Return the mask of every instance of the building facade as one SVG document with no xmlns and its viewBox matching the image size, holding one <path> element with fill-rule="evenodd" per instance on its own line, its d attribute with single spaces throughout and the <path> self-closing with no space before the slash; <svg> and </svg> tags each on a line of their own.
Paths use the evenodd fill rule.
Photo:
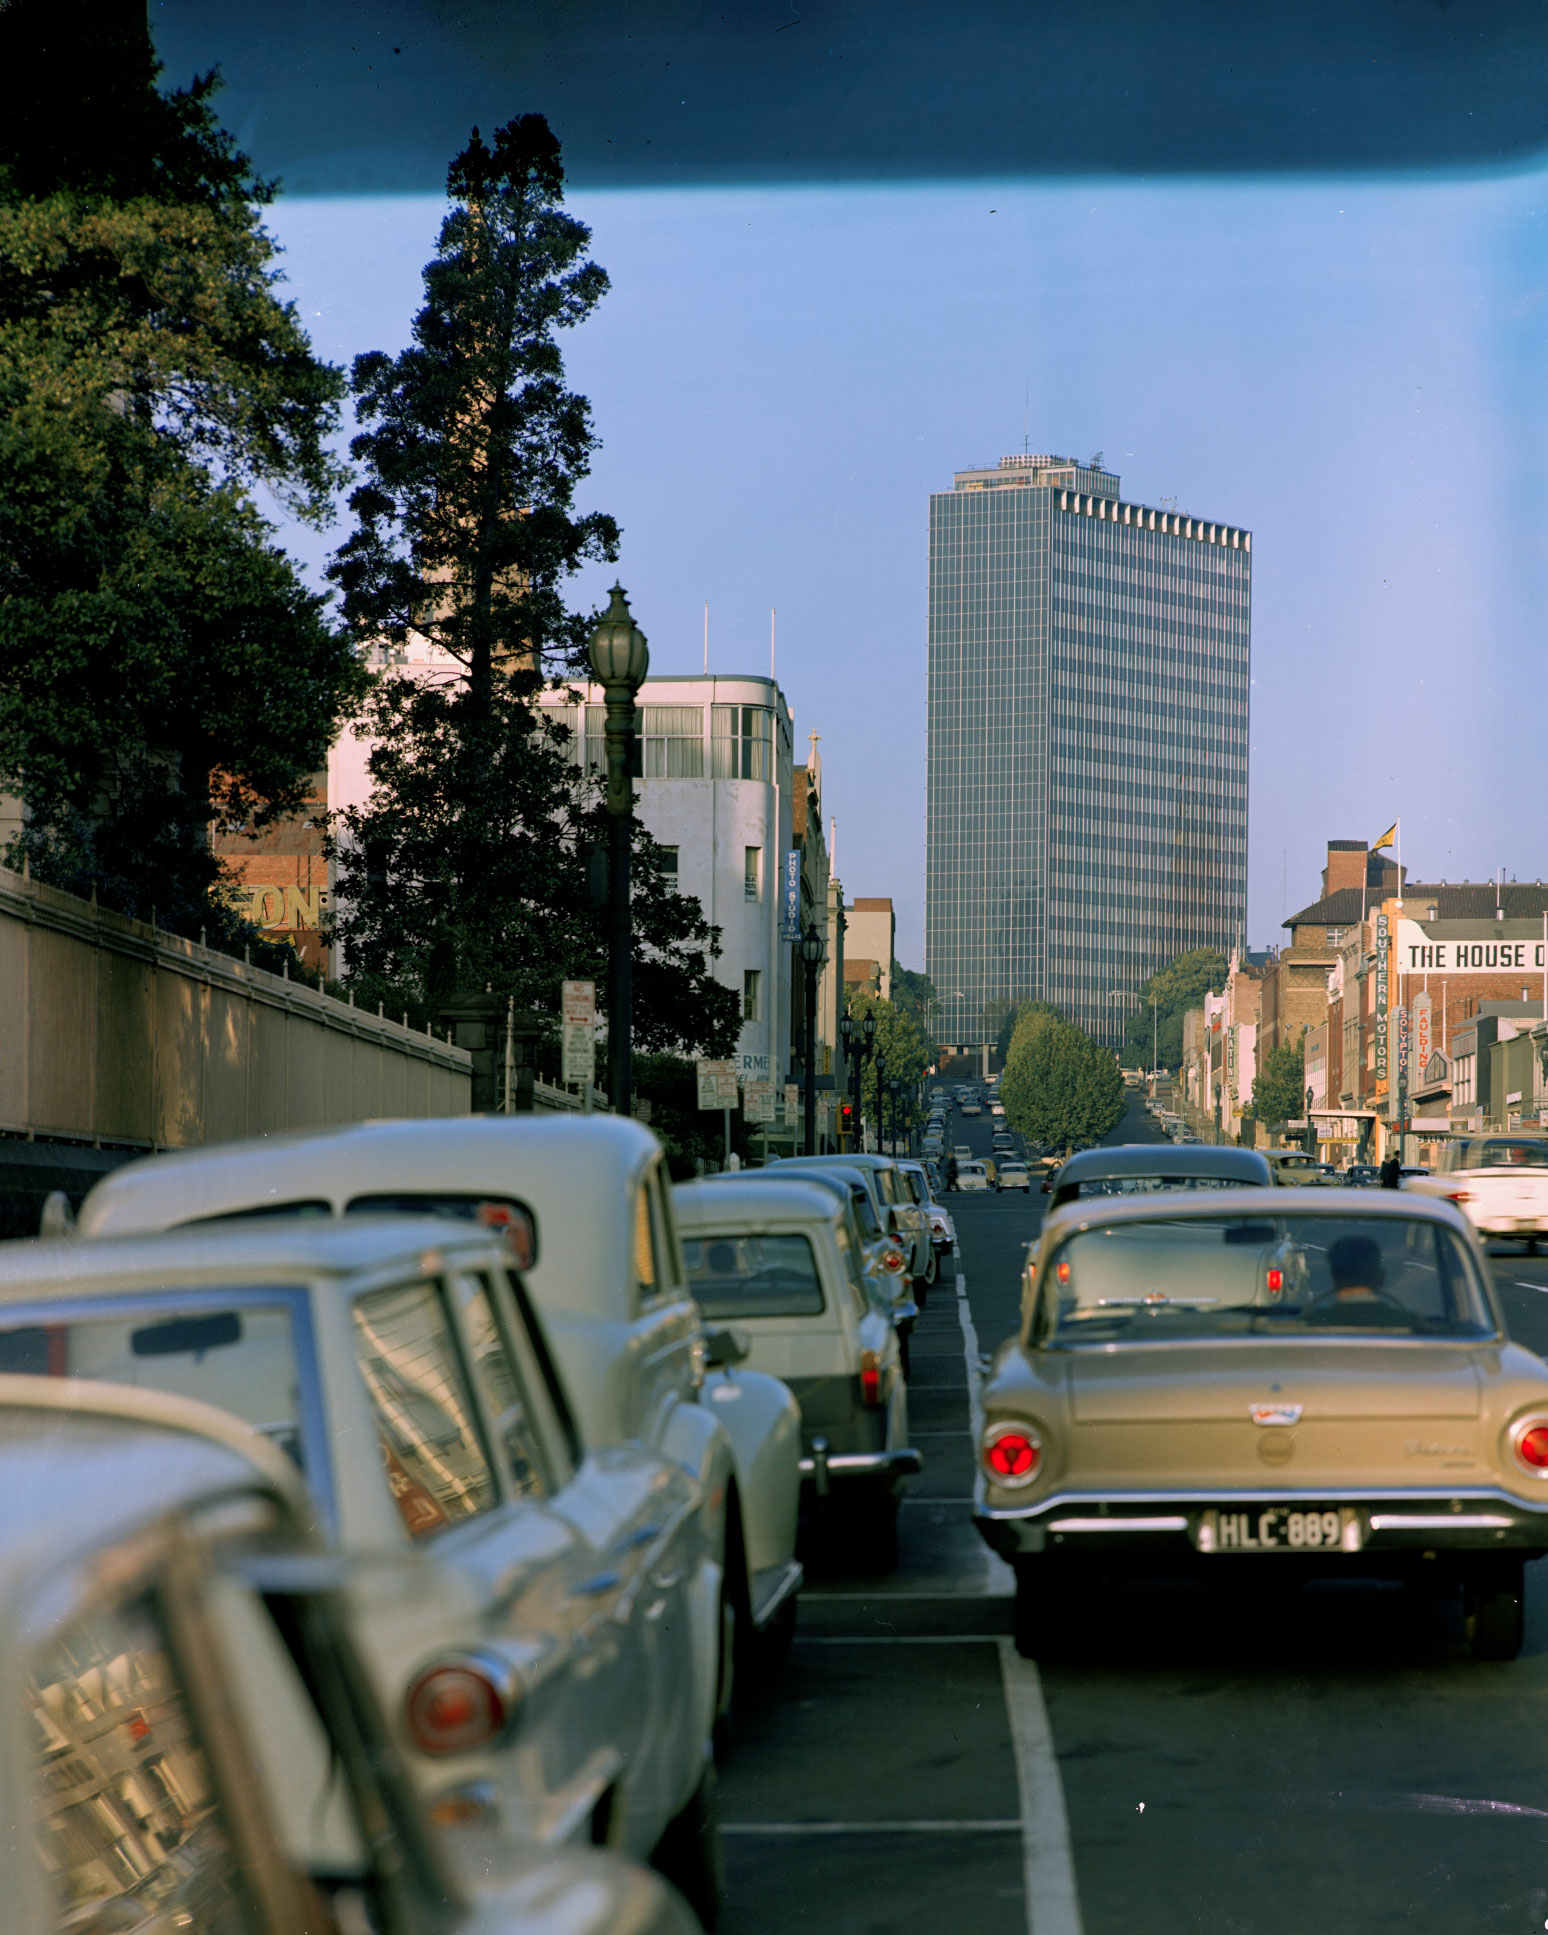
<svg viewBox="0 0 1548 1935">
<path fill-rule="evenodd" d="M 926 969 L 939 997 L 938 1041 L 969 1050 L 994 1041 L 1007 1006 L 1028 997 L 1047 1000 L 1098 1039 L 1116 1044 L 1141 982 L 1180 953 L 1205 945 L 1228 951 L 1246 916 L 1251 534 L 1240 527 L 1125 502 L 1116 474 L 1056 457 L 1027 455 L 955 474 L 953 489 L 930 498 Z"/>
<path fill-rule="evenodd" d="M 874 965 L 875 973 L 866 977 L 868 982 L 875 981 L 872 990 L 889 1002 L 892 998 L 892 969 L 895 951 L 895 918 L 892 900 L 887 897 L 858 897 L 845 909 L 846 931 L 846 955 L 852 961 Z"/>
</svg>

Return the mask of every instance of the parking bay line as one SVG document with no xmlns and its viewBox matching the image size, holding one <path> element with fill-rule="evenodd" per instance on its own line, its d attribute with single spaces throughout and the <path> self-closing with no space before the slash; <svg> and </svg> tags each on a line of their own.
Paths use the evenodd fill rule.
<svg viewBox="0 0 1548 1935">
<path fill-rule="evenodd" d="M 1020 1657 L 1009 1638 L 998 1639 L 1003 1687 L 1012 1738 L 1022 1812 L 1025 1896 L 1030 1935 L 1083 1935 L 1063 1789 L 1037 1667 L 1033 1661 Z"/>
</svg>

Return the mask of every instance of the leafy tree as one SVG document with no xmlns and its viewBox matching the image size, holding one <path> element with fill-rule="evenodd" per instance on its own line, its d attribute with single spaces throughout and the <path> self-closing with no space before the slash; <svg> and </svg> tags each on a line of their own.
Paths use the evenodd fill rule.
<svg viewBox="0 0 1548 1935">
<path fill-rule="evenodd" d="M 997 1056 L 1003 1069 L 1009 1055 L 1012 1041 L 1017 1029 L 1023 1020 L 1034 1015 L 1045 1015 L 1059 1018 L 1060 1012 L 1057 1007 L 1042 1001 L 1025 1001 L 1012 1006 L 999 1026 L 996 1045 Z"/>
<path fill-rule="evenodd" d="M 605 815 L 568 735 L 537 704 L 548 667 L 578 664 L 592 624 L 563 605 L 562 582 L 584 559 L 614 556 L 618 528 L 605 514 L 576 515 L 572 501 L 596 443 L 586 400 L 566 389 L 556 333 L 589 315 L 608 285 L 602 270 L 583 258 L 590 231 L 563 212 L 560 148 L 541 116 L 527 115 L 500 129 L 488 147 L 476 131 L 447 176 L 453 206 L 443 224 L 410 347 L 394 359 L 376 352 L 356 360 L 352 379 L 362 431 L 351 447 L 365 478 L 350 500 L 358 522 L 330 568 L 353 626 L 388 647 L 425 640 L 445 655 L 432 677 L 392 672 L 382 678 L 361 721 L 373 791 L 364 805 L 335 816 L 339 934 L 354 977 L 422 1014 L 457 990 L 492 988 L 533 1009 L 555 1011 L 564 977 L 605 978 L 605 931 L 587 896 L 589 854 L 604 843 Z M 649 833 L 635 829 L 635 1036 L 641 1050 L 732 1053 L 739 1029 L 739 998 L 712 975 L 720 941 L 696 900 L 673 890 Z"/>
<path fill-rule="evenodd" d="M 1254 1079 L 1252 1100 L 1253 1112 L 1257 1119 L 1267 1123 L 1277 1123 L 1305 1116 L 1304 1042 L 1298 1039 L 1293 1042 L 1282 1042 L 1270 1049 Z"/>
<path fill-rule="evenodd" d="M 1127 1020 L 1125 1031 L 1127 1059 L 1149 1068 L 1154 1047 L 1160 1067 L 1176 1070 L 1182 1063 L 1182 1017 L 1188 1010 L 1199 1005 L 1205 993 L 1218 993 L 1224 988 L 1229 969 L 1228 957 L 1216 949 L 1200 948 L 1183 954 L 1148 979 L 1140 990 L 1137 1009 Z M 1153 1023 L 1152 996 L 1157 1004 Z"/>
<path fill-rule="evenodd" d="M 860 1024 L 869 1013 L 876 1017 L 873 1058 L 864 1063 L 861 1076 L 861 1105 L 868 1119 L 876 1112 L 876 1053 L 885 1058 L 884 1080 L 898 1079 L 909 1092 L 899 1113 L 906 1120 L 913 1114 L 914 1089 L 934 1058 L 933 1047 L 914 1016 L 900 1004 L 849 986 L 845 987 L 845 1010 Z"/>
<path fill-rule="evenodd" d="M 1116 1125 L 1125 1107 L 1125 1093 L 1120 1072 L 1110 1052 L 1041 1004 L 1029 1004 L 1033 1010 L 1023 1017 L 1011 1039 L 1009 1055 L 999 1088 L 1009 1124 L 1031 1141 L 1048 1148 L 1073 1148 L 1096 1142 Z"/>
<path fill-rule="evenodd" d="M 244 931 L 219 892 L 223 864 L 209 851 L 208 826 L 257 828 L 296 809 L 326 752 L 340 708 L 357 703 L 365 681 L 356 656 L 279 550 L 254 501 L 260 487 L 313 522 L 325 518 L 340 473 L 328 453 L 343 379 L 314 357 L 292 306 L 283 302 L 258 206 L 270 195 L 219 128 L 208 103 L 212 79 L 164 97 L 143 25 L 83 30 L 81 75 L 100 119 L 82 133 L 78 105 L 53 117 L 39 110 L 55 80 L 6 119 L 0 138 L 0 785 L 25 799 L 27 823 L 6 856 L 56 884 L 179 929 L 233 941 Z M 17 47 L 42 16 L 34 7 L 0 23 L 0 54 Z"/>
<path fill-rule="evenodd" d="M 894 959 L 891 966 L 892 999 L 899 1009 L 911 1017 L 922 1033 L 928 1036 L 930 1023 L 929 1010 L 936 997 L 934 984 L 927 974 L 906 969 Z"/>
</svg>

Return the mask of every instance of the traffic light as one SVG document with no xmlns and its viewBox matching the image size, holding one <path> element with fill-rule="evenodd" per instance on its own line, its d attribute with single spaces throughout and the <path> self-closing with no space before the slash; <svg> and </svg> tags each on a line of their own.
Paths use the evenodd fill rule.
<svg viewBox="0 0 1548 1935">
<path fill-rule="evenodd" d="M 854 1117 L 853 1105 L 847 1101 L 840 1103 L 839 1124 L 841 1138 L 852 1138 L 854 1126 L 853 1115 Z"/>
</svg>

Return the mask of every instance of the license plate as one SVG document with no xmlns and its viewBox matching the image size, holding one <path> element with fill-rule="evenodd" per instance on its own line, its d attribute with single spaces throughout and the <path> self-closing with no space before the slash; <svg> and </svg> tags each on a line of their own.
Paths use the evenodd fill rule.
<svg viewBox="0 0 1548 1935">
<path fill-rule="evenodd" d="M 1516 1231 L 1523 1233 L 1535 1233 L 1538 1228 L 1538 1222 L 1536 1218 L 1517 1218 L 1515 1224 Z"/>
<path fill-rule="evenodd" d="M 1303 1553 L 1321 1551 L 1359 1551 L 1363 1541 L 1363 1527 L 1359 1512 L 1350 1506 L 1251 1506 L 1243 1508 L 1213 1508 L 1201 1512 L 1195 1531 L 1195 1545 L 1200 1552 L 1225 1554 L 1254 1553 Z"/>
</svg>

